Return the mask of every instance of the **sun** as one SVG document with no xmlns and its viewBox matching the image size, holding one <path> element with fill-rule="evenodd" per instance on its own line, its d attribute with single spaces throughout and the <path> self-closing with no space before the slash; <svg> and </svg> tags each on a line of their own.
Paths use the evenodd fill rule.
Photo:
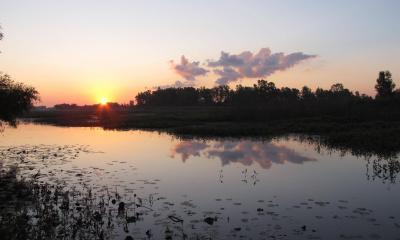
<svg viewBox="0 0 400 240">
<path fill-rule="evenodd" d="M 103 97 L 100 99 L 100 104 L 102 105 L 106 105 L 108 102 L 107 98 Z"/>
</svg>

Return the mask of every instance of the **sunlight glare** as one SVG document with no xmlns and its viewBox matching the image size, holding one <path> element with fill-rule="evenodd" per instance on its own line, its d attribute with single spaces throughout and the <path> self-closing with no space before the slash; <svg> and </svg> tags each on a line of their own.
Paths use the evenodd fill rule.
<svg viewBox="0 0 400 240">
<path fill-rule="evenodd" d="M 107 100 L 105 97 L 102 97 L 100 100 L 100 104 L 102 105 L 106 105 L 108 101 Z"/>
</svg>

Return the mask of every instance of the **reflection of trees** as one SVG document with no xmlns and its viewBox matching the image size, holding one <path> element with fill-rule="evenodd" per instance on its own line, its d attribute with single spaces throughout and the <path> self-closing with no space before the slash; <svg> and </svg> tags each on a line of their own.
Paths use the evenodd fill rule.
<svg viewBox="0 0 400 240">
<path fill-rule="evenodd" d="M 258 142 L 247 140 L 228 141 L 212 142 L 189 140 L 185 140 L 177 144 L 172 150 L 172 156 L 178 155 L 184 161 L 192 157 L 197 157 L 201 156 L 209 158 L 216 158 L 220 160 L 223 166 L 232 163 L 239 163 L 245 166 L 249 166 L 257 162 L 263 169 L 268 169 L 274 164 L 283 164 L 287 162 L 298 164 L 311 161 L 316 161 L 315 159 L 304 156 L 284 146 L 279 146 L 270 142 Z M 319 154 L 330 154 L 334 152 L 338 153 L 342 157 L 347 154 L 351 154 L 360 158 L 366 159 L 366 175 L 368 180 L 375 180 L 380 179 L 385 182 L 395 183 L 400 172 L 400 162 L 396 153 L 381 151 L 379 154 L 366 151 L 356 150 L 342 146 L 337 146 L 328 142 L 322 138 L 318 137 L 300 136 L 295 140 L 312 145 Z"/>
<path fill-rule="evenodd" d="M 173 156 L 180 155 L 183 161 L 186 161 L 188 158 L 196 156 L 204 156 L 208 158 L 216 158 L 220 159 L 223 165 L 227 165 L 231 163 L 241 163 L 242 165 L 249 166 L 257 162 L 263 169 L 269 169 L 274 164 L 282 164 L 289 162 L 299 164 L 310 161 L 316 161 L 315 159 L 303 156 L 293 150 L 283 146 L 279 146 L 270 142 L 256 142 L 248 140 L 243 140 L 241 141 L 225 141 L 210 143 L 209 144 L 197 141 L 183 141 L 176 145 L 173 150 Z"/>
<path fill-rule="evenodd" d="M 355 141 L 348 140 L 348 142 L 336 142 L 317 136 L 312 137 L 308 136 L 299 136 L 297 139 L 302 142 L 305 142 L 314 146 L 316 151 L 319 153 L 323 151 L 328 151 L 328 153 L 339 152 L 340 156 L 345 156 L 346 154 L 350 154 L 366 160 L 366 173 L 367 179 L 373 181 L 379 179 L 386 182 L 396 183 L 397 176 L 400 172 L 400 163 L 397 148 L 391 148 L 384 144 L 381 146 L 376 146 L 372 149 L 368 148 L 368 144 L 364 144 L 363 140 Z"/>
<path fill-rule="evenodd" d="M 367 171 L 366 175 L 368 180 L 372 180 L 381 179 L 385 184 L 385 182 L 396 183 L 397 177 L 397 176 L 400 172 L 400 163 L 398 159 L 396 158 L 374 158 L 373 160 L 369 159 L 367 159 L 366 170 Z"/>
</svg>

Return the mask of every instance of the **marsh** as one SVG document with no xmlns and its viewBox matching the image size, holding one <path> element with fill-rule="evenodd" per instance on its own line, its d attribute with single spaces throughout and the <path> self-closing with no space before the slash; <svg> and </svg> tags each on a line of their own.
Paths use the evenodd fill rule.
<svg viewBox="0 0 400 240">
<path fill-rule="evenodd" d="M 3 201 L 1 213 L 2 231 L 10 235 L 10 239 L 18 238 L 6 229 L 7 224 L 15 223 L 8 219 L 21 219 L 22 211 L 29 220 L 15 226 L 17 232 L 24 233 L 19 227 L 26 229 L 25 236 L 50 238 L 113 239 L 207 239 L 356 239 L 396 239 L 400 234 L 400 212 L 397 207 L 400 197 L 398 174 L 400 170 L 397 155 L 385 158 L 369 154 L 352 155 L 351 151 L 329 148 L 295 135 L 265 139 L 248 138 L 184 139 L 164 133 L 137 130 L 119 131 L 79 127 L 74 128 L 29 124 L 22 124 L 15 128 L 6 128 L 0 139 L 0 153 L 3 173 L 16 167 L 15 180 L 36 185 L 27 189 L 42 189 L 28 194 L 36 197 L 28 204 L 16 204 L 15 199 Z M 39 228 L 50 213 L 33 206 L 51 206 L 53 219 L 58 219 L 58 223 L 53 225 L 50 230 Z M 65 209 L 66 195 L 69 203 Z"/>
<path fill-rule="evenodd" d="M 238 239 L 377 239 L 400 240 L 400 70 L 398 62 L 400 35 L 400 0 L 365 1 L 349 0 L 323 1 L 302 0 L 208 1 L 125 1 L 74 0 L 64 1 L 35 0 L 0 0 L 0 240 L 79 240 Z"/>
</svg>

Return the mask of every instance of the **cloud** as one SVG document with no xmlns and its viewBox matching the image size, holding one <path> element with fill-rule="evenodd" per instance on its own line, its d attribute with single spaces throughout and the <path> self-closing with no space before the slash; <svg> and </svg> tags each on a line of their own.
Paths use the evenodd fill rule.
<svg viewBox="0 0 400 240">
<path fill-rule="evenodd" d="M 215 82 L 219 84 L 225 84 L 236 81 L 242 78 L 264 78 L 269 76 L 278 71 L 284 71 L 307 59 L 315 58 L 317 55 L 310 55 L 299 52 L 289 54 L 279 53 L 272 53 L 269 48 L 262 48 L 255 54 L 249 51 L 245 51 L 237 55 L 224 52 L 221 52 L 221 56 L 217 61 L 208 60 L 208 67 L 215 68 L 222 67 L 222 69 L 214 69 L 214 73 L 220 76 Z"/>
<path fill-rule="evenodd" d="M 217 61 L 209 61 L 208 64 L 209 67 L 229 66 L 239 66 L 244 64 L 244 63 L 243 59 L 239 56 L 235 55 L 231 55 L 222 51 L 220 59 Z"/>
<path fill-rule="evenodd" d="M 184 78 L 185 82 L 178 81 L 173 84 L 168 86 L 173 87 L 194 86 L 196 83 L 196 78 L 200 76 L 204 76 L 211 71 L 219 77 L 214 82 L 219 85 L 225 85 L 239 80 L 245 78 L 266 78 L 278 71 L 284 71 L 304 61 L 318 56 L 298 52 L 287 54 L 280 52 L 274 53 L 268 48 L 261 48 L 258 52 L 254 53 L 250 51 L 244 51 L 239 54 L 232 54 L 222 51 L 218 60 L 208 60 L 206 63 L 206 67 L 201 67 L 199 61 L 189 61 L 183 54 L 178 64 L 173 61 L 170 61 L 172 68 L 176 74 Z"/>
<path fill-rule="evenodd" d="M 195 81 L 197 76 L 202 76 L 206 75 L 209 71 L 207 69 L 200 67 L 200 62 L 195 62 L 197 61 L 190 62 L 186 57 L 182 55 L 181 59 L 179 64 L 176 64 L 174 61 L 170 60 L 172 68 L 175 72 L 176 73 L 185 79 L 189 81 Z"/>
<path fill-rule="evenodd" d="M 203 156 L 209 158 L 216 158 L 220 160 L 223 166 L 232 163 L 239 163 L 245 166 L 250 166 L 255 163 L 258 163 L 263 169 L 269 169 L 274 164 L 284 164 L 288 162 L 296 164 L 302 164 L 305 162 L 316 161 L 316 159 L 303 156 L 291 149 L 268 142 L 255 142 L 247 140 L 241 141 L 227 141 L 217 142 L 213 144 L 207 144 L 202 142 L 192 141 L 185 141 L 181 142 L 174 147 L 172 156 L 181 155 L 182 160 L 185 161 L 189 158 L 195 156 Z"/>
<path fill-rule="evenodd" d="M 216 69 L 215 68 L 214 73 L 220 76 L 216 81 L 217 84 L 221 85 L 225 85 L 230 83 L 231 82 L 236 81 L 243 76 L 231 67 L 225 67 L 221 70 L 220 69 Z"/>
</svg>

